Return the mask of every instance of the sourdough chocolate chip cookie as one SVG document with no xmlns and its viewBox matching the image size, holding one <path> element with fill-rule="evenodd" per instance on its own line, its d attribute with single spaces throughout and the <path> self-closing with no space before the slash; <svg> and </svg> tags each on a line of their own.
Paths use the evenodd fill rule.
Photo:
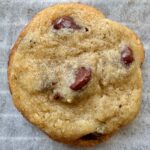
<svg viewBox="0 0 150 150">
<path fill-rule="evenodd" d="M 74 4 L 61 4 L 50 7 L 38 13 L 21 33 L 12 49 L 9 60 L 8 73 L 9 83 L 14 103 L 17 108 L 23 115 L 27 119 L 46 133 L 53 139 L 64 143 L 81 146 L 91 146 L 100 143 L 108 138 L 121 127 L 127 124 L 135 118 L 140 108 L 141 100 L 142 84 L 141 65 L 144 60 L 144 50 L 141 41 L 135 33 L 126 27 L 116 22 L 106 19 L 101 12 L 87 5 L 72 3 Z"/>
</svg>

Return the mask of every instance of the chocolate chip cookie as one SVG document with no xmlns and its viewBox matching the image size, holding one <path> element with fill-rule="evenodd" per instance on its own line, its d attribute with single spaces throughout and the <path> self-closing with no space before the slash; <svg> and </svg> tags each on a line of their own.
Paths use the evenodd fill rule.
<svg viewBox="0 0 150 150">
<path fill-rule="evenodd" d="M 9 83 L 14 103 L 18 110 L 22 113 L 25 118 L 45 132 L 50 138 L 64 143 L 81 146 L 91 146 L 100 143 L 108 138 L 119 129 L 133 120 L 139 111 L 141 102 L 142 82 L 141 65 L 144 60 L 144 51 L 143 46 L 139 38 L 133 31 L 118 23 L 105 18 L 101 12 L 89 6 L 75 3 L 69 4 L 61 4 L 50 7 L 38 13 L 21 33 L 12 50 L 9 58 L 8 73 Z"/>
</svg>

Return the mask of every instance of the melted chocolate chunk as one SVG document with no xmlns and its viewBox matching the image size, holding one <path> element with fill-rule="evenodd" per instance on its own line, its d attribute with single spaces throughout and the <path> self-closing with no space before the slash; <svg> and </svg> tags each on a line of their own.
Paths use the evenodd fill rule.
<svg viewBox="0 0 150 150">
<path fill-rule="evenodd" d="M 54 22 L 53 20 L 53 25 L 54 29 L 59 30 L 63 28 L 69 28 L 77 30 L 82 28 L 81 27 L 75 23 L 74 19 L 68 16 L 64 16 L 59 18 L 57 18 Z"/>
<path fill-rule="evenodd" d="M 82 67 L 78 69 L 75 74 L 76 78 L 75 76 L 75 82 L 72 84 L 71 84 L 70 88 L 75 91 L 82 89 L 82 87 L 83 87 L 90 81 L 91 77 L 91 69 L 83 67 Z"/>
<path fill-rule="evenodd" d="M 50 86 L 52 91 L 56 88 L 57 82 L 53 81 L 54 82 L 51 82 Z"/>
<path fill-rule="evenodd" d="M 87 28 L 85 28 L 85 31 L 88 32 L 90 30 Z"/>
<path fill-rule="evenodd" d="M 52 85 L 56 85 L 58 83 L 56 82 L 52 82 Z"/>
<path fill-rule="evenodd" d="M 93 133 L 91 133 L 83 136 L 79 139 L 86 140 L 96 140 L 101 139 L 99 138 L 103 135 L 102 134 L 95 132 Z"/>
<path fill-rule="evenodd" d="M 132 49 L 126 46 L 127 47 L 124 47 L 121 53 L 121 60 L 123 63 L 124 64 L 127 66 L 129 66 L 134 60 L 133 53 Z"/>
<path fill-rule="evenodd" d="M 119 108 L 122 108 L 122 105 L 120 103 Z"/>
<path fill-rule="evenodd" d="M 58 93 L 55 93 L 53 98 L 56 100 L 57 100 L 64 98 L 59 94 L 61 93 L 56 92 Z"/>
</svg>

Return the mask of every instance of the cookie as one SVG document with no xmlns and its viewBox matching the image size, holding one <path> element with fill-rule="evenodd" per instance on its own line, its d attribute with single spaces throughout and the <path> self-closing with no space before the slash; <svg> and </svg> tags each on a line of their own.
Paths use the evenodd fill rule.
<svg viewBox="0 0 150 150">
<path fill-rule="evenodd" d="M 73 145 L 82 146 L 93 146 L 107 139 L 119 129 L 133 120 L 139 111 L 141 103 L 142 83 L 141 65 L 144 61 L 144 51 L 143 46 L 139 38 L 133 31 L 122 25 L 116 22 L 106 19 L 104 15 L 99 11 L 87 5 L 73 3 L 71 4 L 61 4 L 50 7 L 38 13 L 21 33 L 12 50 L 9 58 L 8 73 L 9 84 L 15 106 L 23 115 L 30 122 L 38 127 L 54 140 Z"/>
</svg>

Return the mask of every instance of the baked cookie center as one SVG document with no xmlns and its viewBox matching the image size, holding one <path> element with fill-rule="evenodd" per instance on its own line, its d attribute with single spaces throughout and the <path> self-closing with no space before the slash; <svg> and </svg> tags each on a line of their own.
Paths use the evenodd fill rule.
<svg viewBox="0 0 150 150">
<path fill-rule="evenodd" d="M 126 78 L 132 73 L 136 66 L 134 62 L 134 58 L 133 54 L 132 49 L 126 45 L 122 45 L 124 46 L 119 46 L 117 50 L 116 49 L 112 49 L 105 51 L 99 51 L 91 53 L 85 53 L 80 55 L 76 57 L 69 58 L 65 60 L 43 60 L 37 61 L 39 60 L 32 61 L 28 63 L 27 67 L 29 70 L 23 73 L 20 78 L 20 82 L 25 90 L 31 93 L 45 93 L 50 101 L 61 101 L 69 103 L 78 102 L 81 100 L 86 99 L 97 94 L 102 97 L 102 90 L 101 90 L 103 86 L 107 86 L 110 84 L 116 84 L 119 82 L 123 82 L 125 77 Z"/>
</svg>

